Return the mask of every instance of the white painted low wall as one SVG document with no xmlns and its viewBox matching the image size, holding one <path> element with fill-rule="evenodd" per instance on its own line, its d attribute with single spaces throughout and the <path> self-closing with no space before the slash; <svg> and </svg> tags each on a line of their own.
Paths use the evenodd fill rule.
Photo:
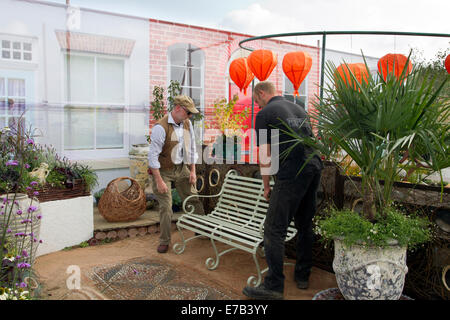
<svg viewBox="0 0 450 320">
<path fill-rule="evenodd" d="M 40 204 L 41 208 L 42 216 L 40 231 L 40 238 L 43 242 L 38 247 L 36 256 L 42 255 L 57 251 L 72 246 L 77 245 L 84 241 L 86 241 L 93 237 L 94 224 L 93 223 L 93 196 L 88 196 L 84 197 L 79 197 L 71 199 L 45 202 Z"/>
</svg>

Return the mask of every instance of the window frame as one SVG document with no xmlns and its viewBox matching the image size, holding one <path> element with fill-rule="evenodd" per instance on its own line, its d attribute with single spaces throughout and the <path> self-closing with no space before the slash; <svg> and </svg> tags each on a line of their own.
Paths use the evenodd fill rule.
<svg viewBox="0 0 450 320">
<path fill-rule="evenodd" d="M 22 117 L 23 123 L 26 123 L 27 119 L 26 112 L 27 95 L 27 91 L 26 87 L 27 85 L 27 79 L 14 76 L 8 77 L 10 76 L 0 76 L 0 79 L 4 79 L 4 95 L 0 96 L 0 99 L 4 98 L 5 104 L 4 112 L 0 111 L 0 118 L 2 118 L 2 122 L 0 122 L 0 128 L 9 127 L 9 119 L 14 119 L 14 118 L 18 119 Z M 9 80 L 22 80 L 24 83 L 24 96 L 10 96 L 8 92 Z M 9 105 L 9 99 L 13 99 L 15 103 L 18 99 L 24 100 L 20 102 L 24 105 L 24 112 L 20 114 L 16 115 L 10 114 Z"/>
<path fill-rule="evenodd" d="M 61 88 L 63 99 L 63 110 L 61 118 L 62 124 L 61 136 L 62 146 L 62 153 L 71 159 L 77 160 L 82 159 L 117 158 L 128 157 L 129 147 L 129 69 L 129 59 L 122 56 L 113 56 L 95 53 L 77 52 L 70 52 L 67 50 L 62 50 L 61 63 L 62 76 L 63 80 L 61 84 Z M 68 96 L 69 85 L 67 75 L 67 55 L 75 56 L 94 57 L 94 101 L 70 101 Z M 65 132 L 65 113 L 68 108 L 81 108 L 91 109 L 94 115 L 94 145 L 93 149 L 66 149 Z M 98 101 L 97 80 L 97 58 L 120 60 L 123 61 L 124 100 L 123 103 L 115 103 Z M 97 111 L 108 108 L 117 109 L 123 109 L 123 126 L 122 148 L 110 148 L 106 149 L 97 147 Z"/>
<path fill-rule="evenodd" d="M 193 86 L 192 83 L 188 86 L 186 85 L 184 86 L 180 83 L 181 88 L 187 90 L 190 88 L 200 90 L 200 105 L 195 107 L 204 115 L 205 115 L 204 111 L 205 109 L 204 105 L 205 93 L 204 79 L 205 71 L 205 54 L 204 50 L 197 46 L 191 43 L 179 42 L 180 43 L 175 43 L 169 46 L 167 50 L 167 70 L 168 74 L 167 79 L 167 88 L 170 84 L 170 80 L 176 80 L 171 78 L 172 74 L 172 67 L 180 68 L 184 68 L 187 72 L 189 68 L 199 70 L 200 76 L 200 86 Z M 200 67 L 191 67 L 187 66 L 187 52 L 190 44 L 191 49 L 198 49 L 200 52 Z M 171 57 L 171 51 L 177 49 L 185 48 L 185 65 L 172 64 Z M 194 129 L 198 128 L 201 130 L 195 132 L 201 133 L 198 137 L 196 133 L 196 141 L 203 141 L 204 133 L 204 123 L 205 119 L 204 118 L 200 121 L 195 121 L 194 125 Z"/>
<path fill-rule="evenodd" d="M 38 61 L 37 56 L 38 50 L 37 52 L 38 44 L 37 37 L 34 37 L 3 33 L 0 32 L 0 62 L 7 63 L 23 63 L 26 65 L 33 65 Z M 10 45 L 9 48 L 3 48 L 3 41 L 9 41 Z M 29 60 L 24 59 L 24 53 L 31 53 L 31 59 Z M 3 51 L 8 51 L 10 55 L 9 58 L 3 58 Z M 20 43 L 20 49 L 14 49 L 14 43 Z M 14 53 L 20 53 L 20 59 L 14 59 Z M 24 46 L 26 44 L 31 44 L 31 50 L 25 49 Z"/>
<path fill-rule="evenodd" d="M 309 75 L 307 75 L 303 81 L 299 88 L 299 96 L 301 97 L 305 97 L 305 111 L 308 111 L 309 95 L 308 96 L 309 79 Z M 291 93 L 287 93 L 286 88 L 286 81 L 288 81 L 290 82 L 289 78 L 283 73 L 283 82 L 282 93 L 283 97 L 289 96 L 293 96 L 293 92 Z M 303 84 L 305 85 L 305 94 L 301 94 L 300 89 Z"/>
</svg>

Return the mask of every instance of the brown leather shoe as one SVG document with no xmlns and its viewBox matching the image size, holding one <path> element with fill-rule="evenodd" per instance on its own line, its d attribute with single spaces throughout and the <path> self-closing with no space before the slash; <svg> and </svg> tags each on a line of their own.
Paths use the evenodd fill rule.
<svg viewBox="0 0 450 320">
<path fill-rule="evenodd" d="M 166 245 L 160 244 L 157 249 L 158 253 L 166 253 L 168 251 L 169 247 L 170 246 Z"/>
</svg>

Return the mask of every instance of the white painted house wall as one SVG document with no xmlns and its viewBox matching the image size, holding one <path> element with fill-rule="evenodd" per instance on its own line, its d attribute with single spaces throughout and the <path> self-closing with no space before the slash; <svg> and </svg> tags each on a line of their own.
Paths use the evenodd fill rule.
<svg viewBox="0 0 450 320">
<path fill-rule="evenodd" d="M 148 132 L 149 114 L 149 23 L 147 19 L 108 13 L 87 9 L 80 9 L 79 19 L 71 31 L 91 35 L 133 40 L 134 44 L 131 54 L 125 60 L 125 109 L 123 129 L 125 138 L 123 148 L 88 151 L 69 151 L 64 149 L 64 117 L 63 106 L 67 104 L 65 84 L 66 74 L 64 63 L 65 50 L 60 47 L 55 31 L 68 31 L 66 23 L 67 10 L 65 5 L 56 4 L 43 1 L 11 0 L 0 0 L 0 36 L 24 37 L 33 41 L 33 62 L 17 62 L 0 58 L 0 78 L 4 74 L 25 73 L 27 77 L 27 109 L 26 116 L 27 122 L 37 128 L 42 137 L 36 139 L 38 143 L 54 146 L 59 155 L 66 156 L 70 159 L 87 163 L 97 170 L 100 185 L 95 189 L 105 187 L 112 177 L 129 176 L 128 153 L 131 145 L 146 142 L 145 136 Z"/>
<path fill-rule="evenodd" d="M 324 82 L 326 88 L 326 84 L 330 83 L 330 80 L 327 78 L 326 73 L 327 68 L 326 65 L 328 62 L 332 62 L 336 67 L 345 62 L 346 64 L 355 63 L 364 63 L 364 58 L 365 58 L 367 64 L 372 74 L 376 74 L 377 70 L 377 65 L 379 58 L 375 57 L 366 56 L 364 57 L 361 55 L 330 49 L 326 49 L 325 56 L 325 75 Z"/>
</svg>

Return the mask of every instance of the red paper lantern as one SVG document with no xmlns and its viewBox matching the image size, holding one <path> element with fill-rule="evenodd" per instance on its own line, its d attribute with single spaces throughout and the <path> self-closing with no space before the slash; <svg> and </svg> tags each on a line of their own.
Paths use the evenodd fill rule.
<svg viewBox="0 0 450 320">
<path fill-rule="evenodd" d="M 351 71 L 359 83 L 362 84 L 363 79 L 368 84 L 368 80 L 369 74 L 365 64 L 363 63 L 355 63 L 351 64 L 340 64 L 336 70 L 335 77 L 340 76 L 345 81 L 347 85 L 352 83 L 352 78 L 349 72 L 349 70 Z"/>
<path fill-rule="evenodd" d="M 407 57 L 401 54 L 387 54 L 379 59 L 378 64 L 378 69 L 382 76 L 385 81 L 388 73 L 393 73 L 396 78 L 399 79 L 404 69 L 408 59 Z M 410 61 L 408 61 L 407 70 L 405 76 L 409 74 L 412 70 L 412 65 Z"/>
<path fill-rule="evenodd" d="M 262 49 L 253 51 L 247 58 L 248 65 L 250 69 L 257 78 L 261 81 L 263 81 L 267 79 L 277 64 L 277 57 L 269 50 L 265 50 Z"/>
<path fill-rule="evenodd" d="M 446 69 L 449 74 L 450 74 L 450 54 L 448 55 L 447 56 L 445 60 L 445 63 L 444 64 Z"/>
<path fill-rule="evenodd" d="M 299 96 L 298 89 L 310 70 L 312 65 L 312 59 L 309 54 L 305 52 L 298 51 L 296 52 L 289 52 L 284 56 L 282 64 L 283 70 L 286 75 L 293 84 L 294 88 L 294 95 Z"/>
<path fill-rule="evenodd" d="M 244 90 L 244 94 L 247 95 L 247 89 L 249 85 L 254 78 L 254 76 L 247 64 L 247 58 L 237 58 L 231 62 L 230 66 L 229 71 L 230 76 L 234 83 L 239 87 L 241 92 Z"/>
</svg>

